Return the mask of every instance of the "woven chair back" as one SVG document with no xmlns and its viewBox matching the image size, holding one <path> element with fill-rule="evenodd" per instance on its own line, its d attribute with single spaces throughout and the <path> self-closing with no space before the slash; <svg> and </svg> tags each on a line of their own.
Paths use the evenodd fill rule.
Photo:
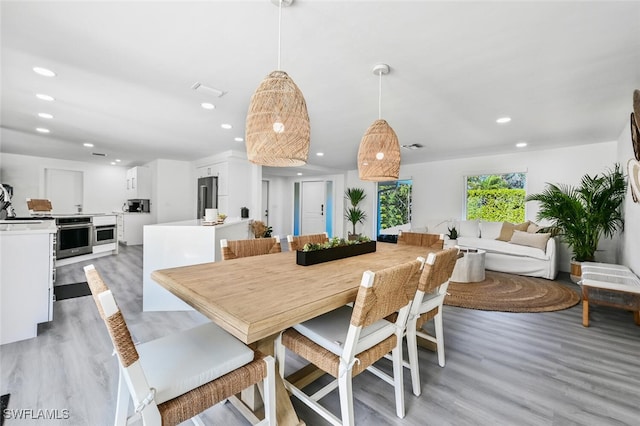
<svg viewBox="0 0 640 426">
<path fill-rule="evenodd" d="M 291 251 L 302 250 L 304 246 L 308 243 L 317 244 L 323 244 L 329 241 L 328 237 L 326 233 L 319 234 L 311 234 L 296 236 L 291 236 L 291 241 L 289 241 L 289 250 Z"/>
<path fill-rule="evenodd" d="M 429 293 L 450 279 L 457 260 L 462 255 L 457 248 L 450 248 L 433 253 L 435 260 L 433 264 L 426 263 L 420 276 L 418 289 L 425 293 Z"/>
<path fill-rule="evenodd" d="M 360 287 L 356 299 L 351 320 L 351 325 L 365 327 L 396 312 L 408 304 L 413 298 L 417 289 L 418 281 L 415 277 L 419 275 L 422 263 L 419 259 L 384 269 L 375 273 L 372 287 Z"/>
<path fill-rule="evenodd" d="M 238 240 L 227 241 L 227 247 L 222 247 L 222 254 L 223 260 L 227 260 L 246 257 L 269 254 L 281 252 L 281 245 L 279 240 L 275 238 L 256 238 L 258 239 Z"/>
<path fill-rule="evenodd" d="M 444 241 L 439 234 L 420 233 L 410 232 L 401 232 L 398 237 L 397 243 L 400 245 L 408 245 L 419 246 L 432 249 L 442 250 L 444 245 Z"/>
<path fill-rule="evenodd" d="M 85 274 L 95 302 L 102 317 L 105 323 L 117 354 L 123 367 L 128 367 L 140 358 L 130 333 L 123 316 L 119 309 L 113 314 L 108 317 L 105 317 L 98 295 L 109 290 L 96 269 L 91 270 L 86 270 Z"/>
</svg>

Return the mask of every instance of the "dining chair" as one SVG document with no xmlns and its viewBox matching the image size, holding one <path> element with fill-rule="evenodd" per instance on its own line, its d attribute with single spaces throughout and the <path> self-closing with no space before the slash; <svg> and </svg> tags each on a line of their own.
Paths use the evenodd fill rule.
<svg viewBox="0 0 640 426">
<path fill-rule="evenodd" d="M 364 271 L 353 308 L 344 306 L 285 330 L 278 338 L 276 344 L 280 373 L 288 390 L 333 425 L 354 425 L 354 414 L 352 387 L 352 378 L 366 369 L 395 387 L 396 415 L 401 418 L 405 416 L 403 380 L 402 340 L 411 304 L 415 294 L 424 259 L 419 259 L 375 272 Z M 284 378 L 286 348 L 301 356 L 336 379 L 312 395 L 307 394 Z M 337 388 L 339 392 L 342 421 L 317 401 Z M 390 352 L 392 353 L 393 367 L 393 377 L 374 367 L 374 363 Z M 394 323 L 383 319 L 394 312 L 399 312 Z"/>
<path fill-rule="evenodd" d="M 420 276 L 417 290 L 411 306 L 406 328 L 407 345 L 409 358 L 409 362 L 403 364 L 411 370 L 413 392 L 417 397 L 421 392 L 420 385 L 418 355 L 417 351 L 418 337 L 425 339 L 437 345 L 438 362 L 440 367 L 444 367 L 445 362 L 442 309 L 450 278 L 457 260 L 462 255 L 456 247 L 428 254 L 422 273 Z M 434 320 L 435 332 L 435 337 L 428 334 L 421 328 L 429 320 Z"/>
<path fill-rule="evenodd" d="M 223 260 L 227 260 L 252 256 L 269 254 L 281 252 L 281 245 L 279 236 L 275 236 L 270 238 L 262 238 L 239 240 L 233 240 L 221 239 L 220 243 L 222 251 L 222 256 Z"/>
<path fill-rule="evenodd" d="M 408 232 L 400 231 L 398 235 L 397 243 L 400 245 L 411 245 L 434 249 L 437 250 L 442 250 L 444 246 L 444 234 L 436 234 L 424 233 Z"/>
<path fill-rule="evenodd" d="M 328 232 L 323 233 L 302 235 L 297 236 L 291 235 L 287 235 L 287 239 L 290 251 L 302 250 L 304 246 L 308 243 L 318 244 L 322 244 L 329 241 Z"/>
<path fill-rule="evenodd" d="M 84 266 L 86 278 L 99 312 L 106 325 L 117 355 L 120 368 L 115 420 L 115 425 L 124 425 L 142 419 L 144 425 L 175 425 L 190 419 L 197 425 L 204 425 L 198 416 L 201 412 L 255 384 L 262 388 L 265 404 L 265 417 L 261 422 L 247 410 L 243 411 L 255 425 L 276 425 L 275 402 L 275 362 L 273 358 L 254 351 L 213 323 L 208 323 L 135 346 L 124 318 L 111 292 L 93 265 Z M 134 414 L 127 419 L 130 397 L 134 406 Z"/>
</svg>

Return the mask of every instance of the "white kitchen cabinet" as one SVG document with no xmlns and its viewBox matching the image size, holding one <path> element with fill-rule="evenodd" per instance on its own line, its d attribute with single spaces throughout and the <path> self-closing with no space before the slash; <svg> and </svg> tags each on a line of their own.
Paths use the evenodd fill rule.
<svg viewBox="0 0 640 426">
<path fill-rule="evenodd" d="M 127 170 L 126 176 L 127 190 L 127 199 L 151 199 L 151 172 L 148 167 L 138 166 Z"/>
<path fill-rule="evenodd" d="M 0 345 L 34 337 L 37 335 L 37 324 L 53 320 L 53 293 L 56 227 L 53 221 L 43 221 L 52 223 L 19 225 L 0 225 L 0 253 L 2 253 L 2 266 L 0 270 Z"/>
<path fill-rule="evenodd" d="M 150 213 L 125 213 L 117 214 L 118 240 L 119 242 L 125 245 L 138 245 L 143 244 L 143 230 L 145 225 L 152 224 L 153 218 Z"/>
</svg>

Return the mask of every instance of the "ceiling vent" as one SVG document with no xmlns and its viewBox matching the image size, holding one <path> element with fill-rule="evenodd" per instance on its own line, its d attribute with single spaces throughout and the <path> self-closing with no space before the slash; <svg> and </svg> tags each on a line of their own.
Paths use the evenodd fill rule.
<svg viewBox="0 0 640 426">
<path fill-rule="evenodd" d="M 401 145 L 402 148 L 410 150 L 415 150 L 425 147 L 421 144 L 415 143 L 414 144 L 406 145 Z"/>
<path fill-rule="evenodd" d="M 108 154 L 100 153 L 93 152 L 92 155 L 95 156 L 106 157 L 107 155 Z"/>
<path fill-rule="evenodd" d="M 192 90 L 194 90 L 201 93 L 209 95 L 213 95 L 219 98 L 225 95 L 227 92 L 211 87 L 202 84 L 198 82 L 196 82 L 191 86 Z"/>
</svg>

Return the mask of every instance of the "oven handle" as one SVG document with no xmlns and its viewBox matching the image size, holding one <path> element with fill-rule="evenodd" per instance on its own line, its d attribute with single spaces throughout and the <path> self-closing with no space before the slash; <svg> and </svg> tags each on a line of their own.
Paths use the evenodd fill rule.
<svg viewBox="0 0 640 426">
<path fill-rule="evenodd" d="M 92 226 L 94 225 L 84 223 L 86 224 L 70 225 L 58 225 L 58 229 L 60 230 L 69 229 L 88 228 L 94 227 Z"/>
</svg>

